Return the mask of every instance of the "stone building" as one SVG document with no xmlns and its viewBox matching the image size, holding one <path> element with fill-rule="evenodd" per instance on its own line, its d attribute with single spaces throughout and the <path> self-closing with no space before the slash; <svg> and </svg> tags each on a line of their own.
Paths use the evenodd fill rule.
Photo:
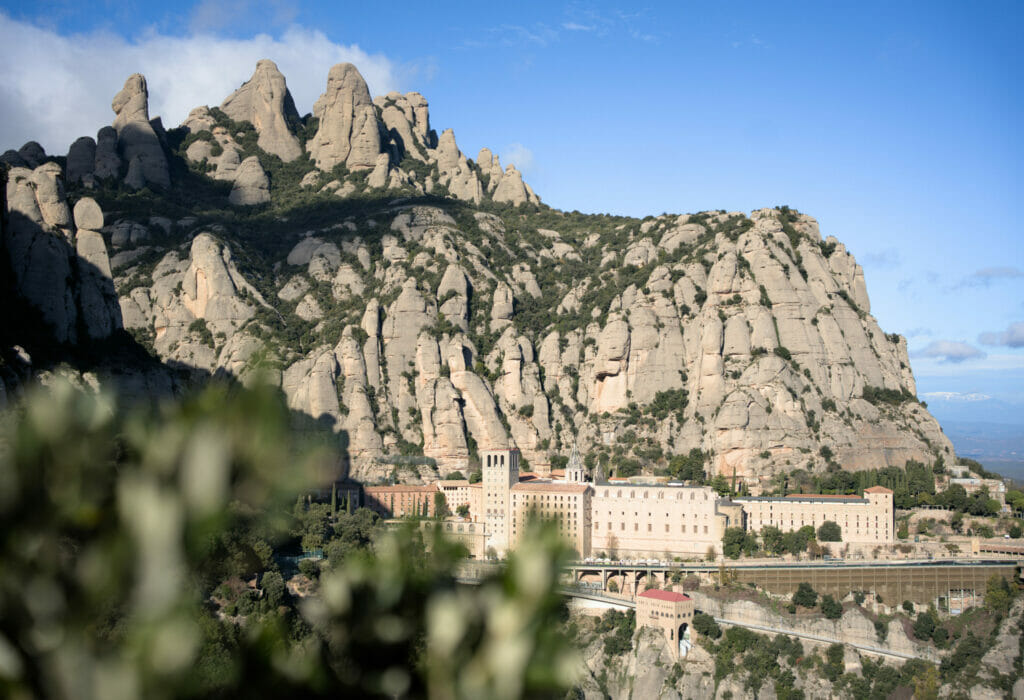
<svg viewBox="0 0 1024 700">
<path fill-rule="evenodd" d="M 455 514 L 460 506 L 465 505 L 469 508 L 470 518 L 476 520 L 482 508 L 483 490 L 482 483 L 472 484 L 466 479 L 459 480 L 442 480 L 437 483 L 437 487 L 444 496 L 450 513 Z"/>
<path fill-rule="evenodd" d="M 520 472 L 520 453 L 516 448 L 482 452 L 482 482 L 473 485 L 466 480 L 444 480 L 428 486 L 366 486 L 366 504 L 386 517 L 434 515 L 434 495 L 442 493 L 452 514 L 462 505 L 469 505 L 469 519 L 453 519 L 444 526 L 457 535 L 458 527 L 474 524 L 471 550 L 481 549 L 477 541 L 482 533 L 483 553 L 503 556 L 520 542 L 534 516 L 553 522 L 580 559 L 600 553 L 613 558 L 660 559 L 721 554 L 724 529 L 737 526 L 756 533 L 769 524 L 785 532 L 811 525 L 816 531 L 826 520 L 839 524 L 842 542 L 861 544 L 892 544 L 895 540 L 893 492 L 879 485 L 864 490 L 862 496 L 846 495 L 796 494 L 783 497 L 721 497 L 710 487 L 661 482 L 654 479 L 611 480 L 599 483 L 588 483 L 581 457 L 574 445 L 563 479 L 542 478 Z"/>
<path fill-rule="evenodd" d="M 509 449 L 485 451 L 481 455 L 482 468 L 483 510 L 482 516 L 487 529 L 487 548 L 500 555 L 504 554 L 509 549 L 509 537 L 511 526 L 511 488 L 519 483 L 520 471 L 520 451 L 514 448 Z"/>
<path fill-rule="evenodd" d="M 471 559 L 483 559 L 486 554 L 486 535 L 484 523 L 455 519 L 447 519 L 439 523 L 432 521 L 421 521 L 420 527 L 425 536 L 431 536 L 436 532 L 440 532 L 448 539 L 464 545 Z"/>
<path fill-rule="evenodd" d="M 591 519 L 593 524 L 592 552 L 605 552 L 609 557 L 658 558 L 681 555 L 705 555 L 710 548 L 716 553 L 721 553 L 723 534 L 730 516 L 718 509 L 719 496 L 712 488 L 703 486 L 608 484 L 596 484 L 594 488 Z"/>
<path fill-rule="evenodd" d="M 872 544 L 893 544 L 895 539 L 893 491 L 880 486 L 874 486 L 864 490 L 862 497 L 851 495 L 795 494 L 782 497 L 733 497 L 732 502 L 742 505 L 746 518 L 746 529 L 757 533 L 765 526 L 775 526 L 784 532 L 797 530 L 805 526 L 810 526 L 817 530 L 825 521 L 832 521 L 840 526 L 842 542 Z"/>
<path fill-rule="evenodd" d="M 678 658 L 686 656 L 695 638 L 692 628 L 693 617 L 695 613 L 695 605 L 693 600 L 685 594 L 657 589 L 649 589 L 639 594 L 636 599 L 636 624 L 638 628 L 645 626 L 663 630 L 674 657 Z"/>
<path fill-rule="evenodd" d="M 1008 511 L 1006 500 L 1007 486 L 1001 479 L 988 479 L 971 476 L 950 478 L 944 486 L 959 485 L 964 488 L 965 492 L 970 496 L 980 492 L 985 492 L 990 499 L 996 500 L 999 504 L 1001 511 Z"/>
<path fill-rule="evenodd" d="M 436 485 L 386 485 L 382 486 L 364 486 L 365 506 L 376 512 L 385 518 L 399 518 L 407 516 L 430 516 L 434 514 L 434 496 L 439 492 Z"/>
<path fill-rule="evenodd" d="M 537 518 L 554 523 L 563 539 L 574 551 L 577 557 L 589 556 L 591 549 L 591 488 L 585 483 L 538 481 L 530 483 L 519 483 L 512 487 L 510 547 L 514 549 L 529 526 L 531 518 Z"/>
</svg>

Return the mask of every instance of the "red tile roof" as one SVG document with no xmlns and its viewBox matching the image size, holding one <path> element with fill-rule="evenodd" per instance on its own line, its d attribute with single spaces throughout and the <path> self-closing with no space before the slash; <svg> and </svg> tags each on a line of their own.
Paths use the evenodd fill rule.
<svg viewBox="0 0 1024 700">
<path fill-rule="evenodd" d="M 369 494 L 384 493 L 426 493 L 437 490 L 436 484 L 424 485 L 400 485 L 387 485 L 365 486 L 364 491 Z"/>
<path fill-rule="evenodd" d="M 640 597 L 642 597 L 664 601 L 675 602 L 690 600 L 690 597 L 684 594 L 671 591 L 666 591 L 658 589 L 649 589 L 640 594 Z"/>
<path fill-rule="evenodd" d="M 887 488 L 880 486 L 874 486 L 864 490 L 865 493 L 893 494 L 893 491 Z"/>
</svg>

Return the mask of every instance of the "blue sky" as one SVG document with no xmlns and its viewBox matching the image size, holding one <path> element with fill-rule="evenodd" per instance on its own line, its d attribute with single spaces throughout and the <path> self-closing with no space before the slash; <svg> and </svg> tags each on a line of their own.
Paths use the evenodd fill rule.
<svg viewBox="0 0 1024 700">
<path fill-rule="evenodd" d="M 690 3 L 522 3 L 496 8 L 490 3 L 316 3 L 227 0 L 177 4 L 40 0 L 31 3 L 0 1 L 0 56 L 7 69 L 0 81 L 0 148 L 16 147 L 32 136 L 55 152 L 111 120 L 109 101 L 129 73 L 141 69 L 149 78 L 152 102 L 170 126 L 181 121 L 191 106 L 219 103 L 264 54 L 280 63 L 302 113 L 310 110 L 334 61 L 351 60 L 359 65 L 375 94 L 389 89 L 418 90 L 429 99 L 434 128 L 454 128 L 459 145 L 471 157 L 484 145 L 514 160 L 546 203 L 561 208 L 637 215 L 719 208 L 743 211 L 785 203 L 818 218 L 823 232 L 843 240 L 865 269 L 873 311 L 885 331 L 907 334 L 920 392 L 938 416 L 1024 423 L 1024 256 L 1018 204 L 1024 203 L 1024 140 L 1021 135 L 1024 71 L 1018 34 L 1024 10 L 1020 2 Z"/>
</svg>

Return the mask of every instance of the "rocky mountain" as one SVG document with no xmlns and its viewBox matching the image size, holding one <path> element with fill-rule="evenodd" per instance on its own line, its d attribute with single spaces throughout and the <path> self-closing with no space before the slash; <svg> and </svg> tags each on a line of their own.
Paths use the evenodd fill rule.
<svg viewBox="0 0 1024 700">
<path fill-rule="evenodd" d="M 577 440 L 590 461 L 621 473 L 664 469 L 672 456 L 702 451 L 709 472 L 763 486 L 778 469 L 874 468 L 953 454 L 938 424 L 918 400 L 904 338 L 884 333 L 872 316 L 862 269 L 841 242 L 821 235 L 816 220 L 786 207 L 632 218 L 562 212 L 544 206 L 517 169 L 483 148 L 474 161 L 461 152 L 450 129 L 436 136 L 423 95 L 391 93 L 373 98 L 356 67 L 335 65 L 311 113 L 300 117 L 278 67 L 264 59 L 251 78 L 217 107 L 197 106 L 182 125 L 169 131 L 149 116 L 147 82 L 134 74 L 113 101 L 114 124 L 74 141 L 66 157 L 49 157 L 34 142 L 0 156 L 6 170 L 2 261 L 11 270 L 11 294 L 39 315 L 55 342 L 68 349 L 128 332 L 175 374 L 174 387 L 214 375 L 279 383 L 291 406 L 347 438 L 353 476 L 372 480 L 390 473 L 395 455 L 424 455 L 437 461 L 439 473 L 466 467 L 479 450 L 515 444 L 533 469 L 543 472 Z M 12 359 L 1 368 L 8 393 L 18 389 Z M 19 337 L 9 328 L 4 355 Z"/>
</svg>

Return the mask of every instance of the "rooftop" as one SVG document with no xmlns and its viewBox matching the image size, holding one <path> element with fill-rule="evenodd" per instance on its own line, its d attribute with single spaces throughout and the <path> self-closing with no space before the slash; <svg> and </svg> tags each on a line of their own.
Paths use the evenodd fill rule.
<svg viewBox="0 0 1024 700">
<path fill-rule="evenodd" d="M 816 498 L 821 499 L 846 500 L 861 500 L 861 496 L 853 495 L 827 494 L 789 494 L 783 498 L 798 499 Z"/>
<path fill-rule="evenodd" d="M 689 596 L 676 592 L 657 589 L 649 589 L 640 594 L 640 597 L 672 602 L 680 602 L 690 600 Z"/>
<path fill-rule="evenodd" d="M 512 491 L 517 492 L 531 492 L 570 493 L 583 493 L 589 488 L 589 484 L 561 483 L 555 483 L 548 481 L 534 481 L 532 482 L 520 482 L 512 487 Z"/>
<path fill-rule="evenodd" d="M 865 489 L 864 490 L 865 493 L 893 494 L 893 491 L 885 487 L 879 486 L 873 486 Z"/>
<path fill-rule="evenodd" d="M 369 485 L 364 487 L 364 491 L 375 493 L 390 493 L 417 492 L 424 492 L 437 491 L 437 484 L 423 485 L 415 485 L 400 484 L 396 485 Z"/>
</svg>

